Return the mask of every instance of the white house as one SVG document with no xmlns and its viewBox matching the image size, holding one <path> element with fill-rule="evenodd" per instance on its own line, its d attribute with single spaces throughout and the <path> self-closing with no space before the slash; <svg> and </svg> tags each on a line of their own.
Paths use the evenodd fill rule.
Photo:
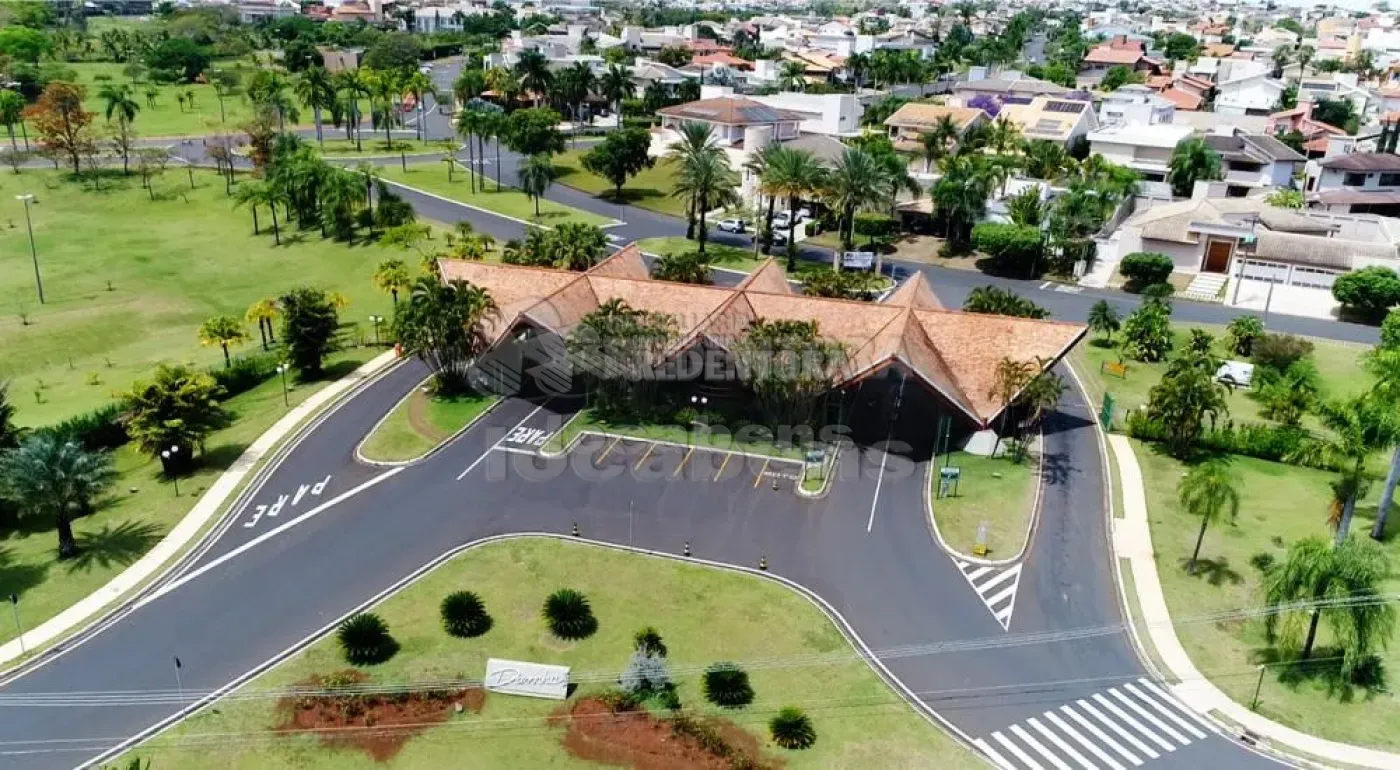
<svg viewBox="0 0 1400 770">
<path fill-rule="evenodd" d="M 1222 160 L 1227 197 L 1242 197 L 1257 189 L 1291 187 L 1295 173 L 1300 172 L 1307 159 L 1274 137 L 1264 134 L 1251 134 L 1234 127 L 1221 127 L 1204 135 L 1204 142 L 1219 154 Z"/>
<path fill-rule="evenodd" d="M 1092 153 L 1102 154 L 1106 160 L 1132 168 L 1141 174 L 1146 182 L 1164 182 L 1168 171 L 1168 163 L 1175 146 L 1194 132 L 1191 126 L 1168 123 L 1160 123 L 1151 125 L 1115 123 L 1087 133 Z"/>
<path fill-rule="evenodd" d="M 1308 198 L 1310 206 L 1338 213 L 1371 213 L 1389 217 L 1400 216 L 1400 156 L 1386 152 L 1357 152 L 1326 158 L 1317 162 L 1318 173 L 1309 183 L 1310 191 Z"/>
<path fill-rule="evenodd" d="M 1352 103 L 1358 116 L 1366 115 L 1374 98 L 1369 89 L 1358 86 L 1358 76 L 1354 73 L 1331 73 L 1325 76 L 1302 78 L 1299 85 L 1298 101 L 1339 100 L 1345 99 Z"/>
<path fill-rule="evenodd" d="M 1099 108 L 1099 123 L 1103 125 L 1121 124 L 1145 126 L 1172 122 L 1175 111 L 1175 105 L 1143 85 L 1126 85 L 1105 96 Z"/>
<path fill-rule="evenodd" d="M 1279 103 L 1286 87 L 1283 82 L 1272 79 L 1266 71 L 1247 71 L 1242 75 L 1235 75 L 1232 67 L 1231 77 L 1221 79 L 1216 86 L 1215 112 L 1223 114 L 1244 115 L 1267 115 L 1273 112 Z"/>
</svg>

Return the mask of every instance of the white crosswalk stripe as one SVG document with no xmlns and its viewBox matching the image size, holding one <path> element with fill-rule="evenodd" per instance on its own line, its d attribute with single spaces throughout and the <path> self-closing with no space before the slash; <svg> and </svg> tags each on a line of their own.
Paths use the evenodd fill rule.
<svg viewBox="0 0 1400 770">
<path fill-rule="evenodd" d="M 995 567 L 980 565 L 965 561 L 955 560 L 957 566 L 999 623 L 1008 630 L 1014 608 L 1022 567 L 1020 563 L 1007 567 Z"/>
<path fill-rule="evenodd" d="M 1210 725 L 1162 687 L 1143 677 L 1071 703 L 1067 703 L 977 740 L 975 744 L 996 766 L 1008 770 L 1128 770 L 1207 737 Z"/>
</svg>

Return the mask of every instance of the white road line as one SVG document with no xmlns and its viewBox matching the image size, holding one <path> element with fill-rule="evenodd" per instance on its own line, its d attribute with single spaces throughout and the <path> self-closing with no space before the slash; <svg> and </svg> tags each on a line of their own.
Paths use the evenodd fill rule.
<svg viewBox="0 0 1400 770">
<path fill-rule="evenodd" d="M 1015 593 L 1017 586 L 1013 584 L 990 598 L 985 598 L 986 603 L 991 607 L 997 605 Z"/>
<path fill-rule="evenodd" d="M 1149 721 L 1159 730 L 1165 733 L 1183 746 L 1191 744 L 1190 740 L 1167 724 L 1162 721 L 1140 706 L 1134 700 L 1115 688 L 1108 691 L 1111 694 L 1143 718 Z"/>
<path fill-rule="evenodd" d="M 1133 765 L 1140 766 L 1142 761 L 1106 734 L 1091 722 L 1079 714 L 1067 704 L 1061 706 L 1061 710 L 1102 742 L 1107 745 Z"/>
<path fill-rule="evenodd" d="M 1115 722 L 1107 717 L 1086 700 L 1079 700 L 1077 705 L 1123 738 L 1148 757 L 1154 759 L 1161 757 L 1159 753 L 1144 743 L 1135 736 L 1124 729 Z"/>
<path fill-rule="evenodd" d="M 504 434 L 500 439 L 456 477 L 459 482 L 492 453 L 496 449 L 504 442 L 506 436 L 511 435 L 515 429 L 519 427 L 528 421 L 543 408 L 544 404 L 540 404 L 523 419 Z"/>
<path fill-rule="evenodd" d="M 1013 613 L 1014 603 L 1008 603 L 1003 609 L 994 611 L 994 618 L 1003 625 L 1004 628 L 1008 628 L 1010 619 Z"/>
<path fill-rule="evenodd" d="M 499 446 L 488 451 L 496 451 L 531 456 L 537 456 L 538 452 L 515 447 Z"/>
<path fill-rule="evenodd" d="M 1096 770 L 1098 769 L 1081 754 L 1057 735 L 1044 726 L 1038 719 L 1033 717 L 1026 720 L 1027 723 L 1086 770 Z"/>
<path fill-rule="evenodd" d="M 975 581 L 984 575 L 993 572 L 992 567 L 981 566 L 970 572 L 964 571 L 969 580 Z M 964 568 L 970 565 L 963 563 L 959 565 Z"/>
<path fill-rule="evenodd" d="M 1101 694 L 1097 693 L 1092 696 L 1094 700 L 1106 709 L 1141 733 L 1168 752 L 1174 751 L 1176 747 L 1168 741 L 1155 734 L 1140 722 L 1119 708 Z"/>
<path fill-rule="evenodd" d="M 1056 725 L 1059 729 L 1084 747 L 1113 770 L 1127 770 L 1124 766 L 1109 755 L 1061 718 L 1055 711 L 1048 711 L 1043 715 L 1047 720 Z"/>
<path fill-rule="evenodd" d="M 1017 770 L 1016 766 L 994 749 L 984 739 L 974 739 L 973 744 L 991 759 L 995 765 L 1003 770 Z"/>
<path fill-rule="evenodd" d="M 1146 678 L 1139 678 L 1138 684 L 1159 696 L 1162 701 L 1176 709 L 1187 717 L 1188 721 L 1194 721 L 1210 729 L 1209 724 L 1199 715 L 1166 690 Z"/>
<path fill-rule="evenodd" d="M 1072 768 L 1057 757 L 1027 731 L 1019 725 L 1014 725 L 1009 728 L 1016 736 L 1043 756 L 1053 764 L 1059 770 L 1072 770 Z"/>
<path fill-rule="evenodd" d="M 213 569 L 233 559 L 260 544 L 313 517 L 339 503 L 401 472 L 404 467 L 396 467 L 340 494 L 303 514 L 280 525 L 254 538 L 156 590 L 133 605 L 133 609 L 141 607 L 157 599 Z"/>
<path fill-rule="evenodd" d="M 1009 740 L 1000 732 L 993 732 L 992 737 L 1001 744 L 1016 757 L 1021 760 L 1024 765 L 1032 770 L 1044 770 L 1043 766 L 1034 760 L 1020 748 L 1015 744 Z"/>
<path fill-rule="evenodd" d="M 985 597 L 989 591 L 1004 582 L 1019 575 L 1020 569 L 1020 564 L 1014 567 L 1004 570 L 994 577 L 979 584 L 975 584 L 976 589 L 981 596 Z M 1014 590 L 1014 582 L 1011 589 Z"/>
<path fill-rule="evenodd" d="M 880 493 L 887 459 L 888 455 L 887 451 L 882 451 L 882 459 L 877 480 L 874 497 L 872 501 L 869 518 L 867 526 L 867 533 L 871 532 L 873 528 L 873 523 Z M 886 449 L 888 449 L 888 440 L 886 443 Z"/>
<path fill-rule="evenodd" d="M 1126 683 L 1123 688 L 1136 695 L 1154 709 L 1160 712 L 1170 720 L 1184 730 L 1193 735 L 1198 739 L 1203 739 L 1207 737 L 1205 733 L 1175 714 L 1168 708 L 1140 690 L 1131 683 Z"/>
</svg>

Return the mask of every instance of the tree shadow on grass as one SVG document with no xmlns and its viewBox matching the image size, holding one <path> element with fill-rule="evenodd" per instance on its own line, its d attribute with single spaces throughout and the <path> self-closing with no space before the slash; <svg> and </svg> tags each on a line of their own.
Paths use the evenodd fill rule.
<svg viewBox="0 0 1400 770">
<path fill-rule="evenodd" d="M 1242 575 L 1230 565 L 1228 559 L 1223 557 L 1217 559 L 1201 557 L 1196 560 L 1194 577 L 1198 579 L 1203 579 L 1212 586 L 1218 586 L 1227 582 L 1231 585 L 1239 585 L 1244 579 Z M 1190 557 L 1183 557 L 1178 560 L 1181 569 L 1187 572 L 1190 562 Z"/>
<path fill-rule="evenodd" d="M 38 564 L 20 563 L 16 561 L 12 550 L 8 548 L 0 548 L 0 599 L 4 599 L 12 594 L 22 597 L 25 592 L 44 582 L 49 566 L 48 564 Z"/>
<path fill-rule="evenodd" d="M 1344 704 L 1370 700 L 1378 693 L 1385 691 L 1384 673 L 1378 669 L 1371 676 L 1372 681 L 1358 681 L 1346 678 L 1342 673 L 1342 649 L 1317 646 L 1308 660 L 1296 659 L 1273 647 L 1255 649 L 1254 656 L 1255 662 L 1269 666 L 1271 675 L 1275 676 L 1280 684 L 1295 692 L 1307 687 L 1320 686 L 1327 697 Z"/>
<path fill-rule="evenodd" d="M 158 527 L 152 523 L 128 521 L 117 525 L 105 524 L 100 530 L 82 533 L 77 536 L 78 554 L 66 562 L 69 573 L 90 571 L 94 567 L 128 566 L 152 548 L 162 537 Z"/>
<path fill-rule="evenodd" d="M 224 470 L 232 466 L 235 461 L 244 453 L 250 444 L 243 442 L 231 442 L 208 448 L 201 456 L 201 466 L 205 469 Z"/>
</svg>

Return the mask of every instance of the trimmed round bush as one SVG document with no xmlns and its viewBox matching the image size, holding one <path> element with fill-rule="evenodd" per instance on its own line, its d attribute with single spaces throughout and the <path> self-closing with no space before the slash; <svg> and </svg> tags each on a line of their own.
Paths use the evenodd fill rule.
<svg viewBox="0 0 1400 770">
<path fill-rule="evenodd" d="M 573 589 L 561 588 L 552 593 L 546 600 L 542 610 L 542 614 L 554 635 L 565 640 L 578 640 L 586 638 L 596 632 L 598 624 L 587 598 L 581 593 Z"/>
<path fill-rule="evenodd" d="M 382 618 L 372 613 L 358 613 L 344 620 L 337 629 L 337 638 L 346 661 L 354 665 L 370 665 L 384 662 L 391 658 L 398 650 L 398 644 L 390 634 L 388 626 Z"/>
<path fill-rule="evenodd" d="M 477 595 L 469 591 L 457 591 L 446 596 L 441 603 L 440 612 L 444 629 L 449 635 L 465 638 L 479 637 L 489 631 L 492 626 L 492 619 L 486 610 L 484 604 Z"/>
<path fill-rule="evenodd" d="M 1389 349 L 1400 349 L 1400 308 L 1390 310 L 1380 327 L 1380 343 L 1382 347 Z"/>
<path fill-rule="evenodd" d="M 800 750 L 809 748 L 815 743 L 816 735 L 810 719 L 801 709 L 794 707 L 784 707 L 769 722 L 770 734 L 775 744 L 785 749 Z"/>
<path fill-rule="evenodd" d="M 706 669 L 702 684 L 705 698 L 713 704 L 727 708 L 741 708 L 750 704 L 754 698 L 754 692 L 745 671 L 733 663 L 723 662 L 713 664 Z"/>
<path fill-rule="evenodd" d="M 1172 259 L 1164 254 L 1152 252 L 1136 252 L 1124 256 L 1119 265 L 1119 271 L 1127 280 L 1126 290 L 1136 291 L 1142 288 L 1166 282 L 1174 267 Z"/>
<path fill-rule="evenodd" d="M 1379 320 L 1392 308 L 1400 304 L 1400 273 L 1383 266 L 1372 266 L 1350 272 L 1336 278 L 1332 287 L 1332 295 L 1349 312 L 1369 320 Z"/>
</svg>

